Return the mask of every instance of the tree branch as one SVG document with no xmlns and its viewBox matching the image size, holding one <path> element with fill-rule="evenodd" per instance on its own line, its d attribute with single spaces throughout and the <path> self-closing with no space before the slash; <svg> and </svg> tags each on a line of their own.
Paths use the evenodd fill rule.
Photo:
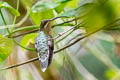
<svg viewBox="0 0 120 80">
<path fill-rule="evenodd" d="M 67 48 L 75 44 L 81 40 L 87 37 L 92 34 L 97 32 L 101 30 L 102 29 L 99 29 L 95 31 L 85 35 L 80 38 L 79 38 L 75 41 L 70 44 L 69 44 L 66 46 L 56 51 L 54 51 L 54 54 L 66 49 Z M 33 62 L 38 60 L 38 57 L 31 59 L 27 61 L 20 63 L 10 66 L 7 67 L 0 70 L 0 71 L 9 69 L 23 65 L 27 63 Z"/>
<path fill-rule="evenodd" d="M 88 33 L 74 41 L 74 42 L 71 43 L 56 51 L 54 51 L 55 54 L 68 48 L 75 44 L 81 40 L 97 32 L 101 30 L 106 29 L 112 26 L 109 26 L 116 22 L 120 20 L 120 19 L 116 19 L 118 20 L 115 20 L 112 22 L 104 26 L 103 27 L 96 30 L 92 32 Z M 23 65 L 27 63 L 33 62 L 38 60 L 38 57 L 31 59 L 27 61 L 21 63 L 15 64 L 11 66 L 9 66 L 0 70 L 0 71 L 9 69 Z"/>
</svg>

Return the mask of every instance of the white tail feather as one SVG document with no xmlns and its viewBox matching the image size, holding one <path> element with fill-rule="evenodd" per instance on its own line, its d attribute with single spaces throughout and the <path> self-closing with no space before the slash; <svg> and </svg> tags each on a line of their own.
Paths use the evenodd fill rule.
<svg viewBox="0 0 120 80">
<path fill-rule="evenodd" d="M 42 72 L 45 72 L 47 68 L 41 68 Z"/>
</svg>

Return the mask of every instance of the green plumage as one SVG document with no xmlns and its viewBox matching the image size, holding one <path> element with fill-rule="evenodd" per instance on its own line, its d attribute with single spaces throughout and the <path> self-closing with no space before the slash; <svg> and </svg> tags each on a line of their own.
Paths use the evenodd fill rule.
<svg viewBox="0 0 120 80">
<path fill-rule="evenodd" d="M 46 35 L 43 31 L 40 31 L 39 35 L 36 37 L 35 42 L 35 47 L 40 61 L 40 65 L 43 72 L 45 71 L 50 64 L 52 59 L 53 51 L 54 47 L 53 40 L 49 40 L 52 38 L 50 35 Z"/>
<path fill-rule="evenodd" d="M 48 49 L 47 42 L 47 37 L 43 31 L 40 31 L 40 32 L 37 38 L 36 39 L 37 42 L 36 42 L 38 46 L 38 49 L 37 49 L 40 53 L 41 56 L 43 56 Z"/>
</svg>

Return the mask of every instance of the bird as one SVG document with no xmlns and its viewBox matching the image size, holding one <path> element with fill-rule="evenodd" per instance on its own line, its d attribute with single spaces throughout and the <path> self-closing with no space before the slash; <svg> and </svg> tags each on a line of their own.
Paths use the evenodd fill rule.
<svg viewBox="0 0 120 80">
<path fill-rule="evenodd" d="M 45 72 L 48 67 L 51 63 L 53 54 L 54 46 L 54 39 L 53 41 L 52 36 L 51 21 L 52 21 L 58 18 L 65 17 L 67 16 L 61 16 L 59 17 L 52 18 L 50 19 L 46 19 L 41 21 L 39 34 L 35 39 L 35 46 L 38 57 L 40 62 L 40 66 L 42 71 Z"/>
</svg>

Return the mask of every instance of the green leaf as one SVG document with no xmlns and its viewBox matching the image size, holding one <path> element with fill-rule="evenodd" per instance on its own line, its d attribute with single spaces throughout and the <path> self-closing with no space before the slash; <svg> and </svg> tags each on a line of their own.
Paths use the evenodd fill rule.
<svg viewBox="0 0 120 80">
<path fill-rule="evenodd" d="M 8 8 L 14 15 L 19 16 L 20 16 L 20 13 L 10 5 L 6 2 L 4 2 L 0 1 L 0 8 Z"/>
<path fill-rule="evenodd" d="M 50 9 L 54 9 L 55 7 L 59 6 L 59 3 L 58 3 L 51 1 L 47 2 L 43 1 L 38 1 L 32 8 L 32 12 L 35 13 L 45 11 Z"/>
<path fill-rule="evenodd" d="M 60 2 L 60 5 L 56 7 L 55 8 L 56 12 L 59 13 L 65 10 L 63 9 L 65 8 L 67 3 L 71 1 L 72 0 L 60 0 L 59 4 Z"/>
<path fill-rule="evenodd" d="M 110 69 L 105 72 L 105 77 L 106 75 L 107 79 L 111 79 L 116 76 L 117 72 L 116 74 L 115 70 Z"/>
<path fill-rule="evenodd" d="M 77 8 L 77 6 L 78 0 L 71 0 L 68 4 L 67 2 L 67 6 L 71 8 Z"/>
<path fill-rule="evenodd" d="M 69 10 L 59 15 L 62 16 L 67 16 L 72 17 L 77 15 L 74 14 L 77 14 L 75 10 L 74 9 L 70 9 L 72 10 Z"/>
<path fill-rule="evenodd" d="M 103 3 L 94 3 L 94 5 L 91 10 L 88 8 L 86 9 L 85 7 L 85 10 L 88 11 L 88 9 L 90 10 L 88 14 L 87 14 L 83 20 L 85 24 L 86 25 L 84 25 L 88 33 L 89 32 L 94 31 L 103 27 L 116 19 L 117 17 L 116 18 L 117 14 L 116 11 L 115 11 L 113 6 L 114 6 L 112 2 L 110 1 L 112 0 L 108 1 L 103 5 Z"/>
<path fill-rule="evenodd" d="M 30 16 L 35 24 L 38 25 L 40 24 L 41 20 L 46 19 L 48 19 L 54 17 L 53 9 L 59 5 L 60 4 L 52 1 L 53 2 L 48 1 L 50 2 L 40 1 L 38 1 L 32 8 L 32 10 L 30 14 Z"/>
<path fill-rule="evenodd" d="M 12 39 L 1 37 L 0 38 L 0 62 L 4 61 L 10 54 L 12 52 L 13 48 L 13 44 L 14 44 Z"/>
<path fill-rule="evenodd" d="M 21 41 L 21 45 L 25 47 L 27 47 L 30 43 L 34 44 L 34 40 L 38 35 L 38 33 L 30 33 L 32 34 L 28 34 L 23 37 Z"/>
<path fill-rule="evenodd" d="M 85 4 L 80 6 L 76 8 L 68 10 L 61 14 L 59 15 L 62 16 L 68 16 L 72 17 L 77 16 L 81 16 L 87 13 L 88 11 L 87 10 L 91 9 L 93 7 L 93 3 L 87 3 Z"/>
<path fill-rule="evenodd" d="M 49 19 L 54 17 L 54 15 L 53 10 L 49 9 L 51 10 L 47 10 L 40 12 L 35 13 L 31 12 L 30 15 L 32 20 L 36 25 L 40 25 L 40 22 L 44 19 Z"/>
<path fill-rule="evenodd" d="M 21 0 L 22 4 L 26 7 L 27 7 L 31 8 L 32 6 L 36 1 L 37 0 Z"/>
<path fill-rule="evenodd" d="M 0 33 L 0 38 L 2 38 L 2 35 Z"/>
</svg>

